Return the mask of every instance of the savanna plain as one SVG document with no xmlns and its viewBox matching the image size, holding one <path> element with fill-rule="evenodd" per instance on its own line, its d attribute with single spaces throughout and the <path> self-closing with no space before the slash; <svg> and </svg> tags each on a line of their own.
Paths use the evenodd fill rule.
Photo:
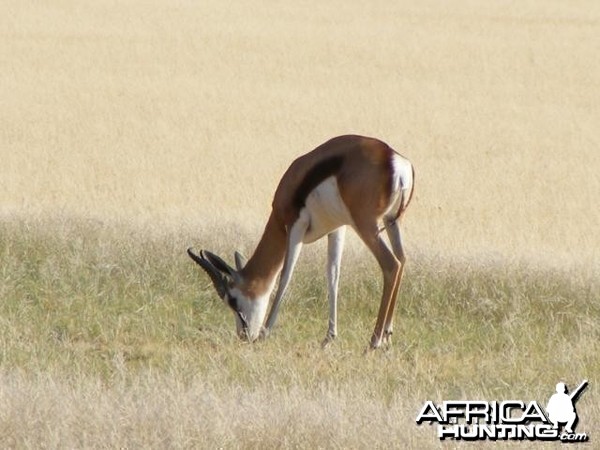
<svg viewBox="0 0 600 450">
<path fill-rule="evenodd" d="M 480 447 L 482 443 L 437 440 L 434 427 L 414 423 L 425 400 L 535 400 L 545 405 L 559 380 L 572 387 L 589 378 L 590 385 L 578 401 L 579 431 L 590 435 L 589 449 L 600 441 L 600 207 L 600 3 L 593 1 L 545 1 L 308 2 L 80 1 L 29 2 L 8 0 L 0 3 L 0 446 L 4 448 L 397 448 Z M 233 316 L 216 296 L 208 278 L 184 254 L 187 246 L 210 249 L 232 263 L 235 249 L 249 256 L 261 235 L 279 178 L 293 159 L 334 136 L 349 133 L 379 137 L 411 160 L 416 168 L 416 193 L 402 224 L 408 262 L 396 312 L 394 342 L 390 348 L 365 353 L 379 305 L 382 280 L 375 261 L 351 231 L 342 262 L 338 339 L 326 349 L 319 347 L 327 329 L 326 244 L 321 241 L 304 249 L 275 330 L 267 340 L 248 345 L 236 339 Z M 489 446 L 539 448 L 561 444 L 535 442 L 488 442 Z"/>
</svg>

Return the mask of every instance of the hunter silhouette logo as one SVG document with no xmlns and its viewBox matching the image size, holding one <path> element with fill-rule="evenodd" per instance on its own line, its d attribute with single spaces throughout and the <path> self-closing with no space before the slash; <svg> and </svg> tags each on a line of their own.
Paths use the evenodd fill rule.
<svg viewBox="0 0 600 450">
<path fill-rule="evenodd" d="M 589 381 L 584 380 L 575 390 L 571 395 L 567 394 L 567 387 L 563 382 L 559 382 L 556 386 L 556 393 L 550 397 L 547 407 L 548 417 L 553 424 L 555 429 L 559 429 L 559 423 L 566 423 L 565 432 L 573 435 L 573 429 L 578 421 L 578 417 L 574 405 L 580 395 L 587 386 Z"/>
<path fill-rule="evenodd" d="M 585 433 L 575 433 L 578 417 L 575 405 L 588 385 L 589 381 L 585 380 L 570 394 L 565 383 L 559 382 L 556 386 L 556 392 L 551 396 L 545 409 L 536 401 L 524 402 L 520 400 L 496 401 L 445 401 L 437 405 L 431 401 L 426 401 L 415 420 L 418 425 L 427 422 L 437 425 L 437 435 L 440 440 L 450 439 L 463 440 L 535 440 L 571 442 L 586 442 L 590 437 Z"/>
</svg>

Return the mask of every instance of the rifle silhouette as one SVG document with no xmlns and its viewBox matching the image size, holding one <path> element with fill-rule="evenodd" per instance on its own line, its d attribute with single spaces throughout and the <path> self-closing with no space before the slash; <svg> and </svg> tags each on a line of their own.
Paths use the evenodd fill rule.
<svg viewBox="0 0 600 450">
<path fill-rule="evenodd" d="M 588 380 L 583 380 L 583 381 L 569 396 L 571 399 L 574 404 L 578 399 L 578 398 L 583 391 L 589 385 Z"/>
</svg>

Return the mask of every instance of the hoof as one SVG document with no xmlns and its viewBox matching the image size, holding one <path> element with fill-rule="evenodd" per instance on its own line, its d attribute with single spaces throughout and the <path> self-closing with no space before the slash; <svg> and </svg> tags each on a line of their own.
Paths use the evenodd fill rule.
<svg viewBox="0 0 600 450">
<path fill-rule="evenodd" d="M 379 347 L 373 347 L 373 346 L 371 343 L 370 345 L 366 347 L 363 353 L 363 356 L 368 356 L 374 353 Z"/>
<path fill-rule="evenodd" d="M 373 335 L 370 342 L 370 349 L 373 350 L 377 349 L 381 346 L 383 339 L 383 338 L 379 336 Z"/>
<path fill-rule="evenodd" d="M 390 331 L 385 331 L 382 340 L 382 344 L 387 348 L 388 348 L 392 346 L 392 336 L 393 332 L 390 330 Z"/>
<path fill-rule="evenodd" d="M 336 337 L 335 335 L 330 335 L 328 334 L 325 339 L 321 342 L 321 347 L 324 349 L 330 346 L 334 341 Z"/>
<path fill-rule="evenodd" d="M 264 327 L 262 327 L 259 334 L 258 339 L 259 340 L 261 341 L 267 339 L 270 333 L 270 330 Z"/>
</svg>

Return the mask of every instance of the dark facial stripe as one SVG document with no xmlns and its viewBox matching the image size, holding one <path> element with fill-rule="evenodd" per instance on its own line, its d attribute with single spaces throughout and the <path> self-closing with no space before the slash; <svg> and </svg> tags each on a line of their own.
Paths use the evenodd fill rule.
<svg viewBox="0 0 600 450">
<path fill-rule="evenodd" d="M 245 317 L 240 310 L 238 304 L 238 300 L 235 296 L 228 295 L 228 304 L 233 310 L 236 315 L 237 315 L 241 322 L 243 331 L 245 334 L 247 331 L 248 325 Z"/>
<path fill-rule="evenodd" d="M 238 311 L 238 303 L 237 298 L 229 294 L 227 294 L 227 302 L 230 307 L 236 312 Z"/>
<path fill-rule="evenodd" d="M 309 170 L 295 192 L 293 199 L 293 203 L 296 208 L 300 209 L 304 207 L 306 199 L 313 189 L 314 189 L 324 180 L 337 172 L 341 168 L 343 160 L 343 156 L 335 156 L 322 161 Z"/>
<path fill-rule="evenodd" d="M 245 316 L 240 310 L 238 304 L 238 300 L 235 296 L 228 295 L 228 304 L 232 309 L 241 322 L 242 328 L 242 332 L 244 336 L 247 336 L 248 324 Z"/>
<path fill-rule="evenodd" d="M 242 325 L 242 333 L 247 336 L 248 328 L 248 324 L 244 315 L 240 312 L 236 312 L 237 315 Z"/>
</svg>

